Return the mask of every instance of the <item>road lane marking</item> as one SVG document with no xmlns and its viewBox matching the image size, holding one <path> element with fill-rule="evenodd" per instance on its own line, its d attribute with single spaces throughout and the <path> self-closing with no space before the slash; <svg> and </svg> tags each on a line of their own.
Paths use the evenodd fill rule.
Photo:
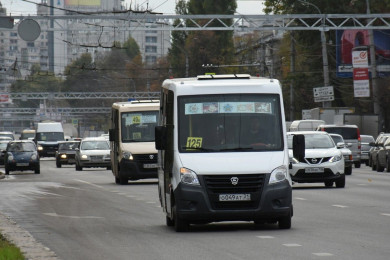
<svg viewBox="0 0 390 260">
<path fill-rule="evenodd" d="M 386 216 L 390 216 L 390 213 L 381 213 L 381 215 Z"/>
<path fill-rule="evenodd" d="M 299 197 L 295 197 L 296 200 L 299 200 L 306 201 L 307 199 Z"/>
<path fill-rule="evenodd" d="M 271 236 L 257 236 L 258 238 L 265 239 L 272 239 L 276 237 Z"/>
<path fill-rule="evenodd" d="M 59 215 L 56 213 L 43 213 L 43 215 L 54 217 L 66 218 L 75 219 L 104 219 L 104 217 L 88 216 L 73 216 Z"/>
<path fill-rule="evenodd" d="M 342 205 L 332 205 L 333 207 L 344 208 L 348 208 L 348 206 Z"/>
<path fill-rule="evenodd" d="M 77 179 L 73 179 L 76 181 L 83 183 L 88 184 L 95 187 L 102 189 L 106 189 L 103 187 L 98 185 L 85 181 Z"/>
<path fill-rule="evenodd" d="M 303 246 L 299 244 L 295 244 L 291 243 L 293 244 L 283 244 L 284 246 L 289 247 L 299 247 Z"/>
<path fill-rule="evenodd" d="M 329 256 L 333 256 L 333 254 L 329 253 L 313 253 L 313 255 L 324 257 Z"/>
</svg>

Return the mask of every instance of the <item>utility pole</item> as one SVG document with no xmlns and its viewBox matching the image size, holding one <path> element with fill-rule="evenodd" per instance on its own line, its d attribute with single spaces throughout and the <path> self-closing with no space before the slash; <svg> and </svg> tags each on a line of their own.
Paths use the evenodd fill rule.
<svg viewBox="0 0 390 260">
<path fill-rule="evenodd" d="M 370 53 L 370 61 L 372 89 L 373 93 L 373 98 L 374 114 L 378 115 L 378 129 L 380 133 L 383 130 L 384 126 L 383 119 L 383 115 L 382 110 L 380 104 L 380 97 L 379 99 L 380 94 L 377 85 L 377 75 L 376 56 L 375 58 L 376 53 L 375 46 L 373 30 L 368 30 L 369 37 Z M 370 14 L 370 5 L 369 0 L 366 0 L 367 15 L 368 14 Z"/>
<path fill-rule="evenodd" d="M 291 41 L 291 54 L 290 67 L 290 71 L 291 75 L 293 75 L 295 71 L 295 48 L 294 37 L 294 33 L 292 30 L 290 35 Z M 294 81 L 295 80 L 291 79 L 290 84 L 290 121 L 294 121 L 295 117 L 294 116 L 295 109 L 294 104 Z"/>
</svg>

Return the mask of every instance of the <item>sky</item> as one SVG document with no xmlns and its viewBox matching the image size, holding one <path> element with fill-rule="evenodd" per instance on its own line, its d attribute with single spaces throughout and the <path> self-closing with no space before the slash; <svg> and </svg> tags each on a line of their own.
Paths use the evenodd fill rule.
<svg viewBox="0 0 390 260">
<path fill-rule="evenodd" d="M 133 7 L 135 2 L 146 10 L 147 5 L 151 10 L 155 12 L 159 12 L 165 14 L 175 14 L 175 10 L 176 0 L 125 0 L 124 3 L 128 8 L 131 2 Z M 41 0 L 29 0 L 27 2 L 20 0 L 0 0 L 2 4 L 7 10 L 7 14 L 16 15 L 36 15 L 36 8 L 34 4 L 29 2 L 35 2 L 40 4 Z M 263 0 L 237 0 L 237 6 L 238 4 L 237 13 L 240 14 L 262 14 L 263 5 L 262 7 Z"/>
</svg>

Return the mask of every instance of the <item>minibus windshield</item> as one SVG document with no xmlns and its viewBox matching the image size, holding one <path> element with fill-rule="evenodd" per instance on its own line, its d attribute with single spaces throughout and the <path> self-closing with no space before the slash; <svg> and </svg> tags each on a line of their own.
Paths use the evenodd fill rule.
<svg viewBox="0 0 390 260">
<path fill-rule="evenodd" d="M 178 100 L 179 149 L 180 152 L 204 153 L 215 152 L 239 152 L 262 151 L 279 151 L 283 149 L 283 134 L 279 95 L 275 94 L 219 94 L 213 95 L 181 96 Z"/>
<path fill-rule="evenodd" d="M 155 128 L 157 121 L 158 115 L 158 111 L 139 111 L 135 112 L 121 112 L 121 138 L 122 142 L 154 142 Z"/>
</svg>

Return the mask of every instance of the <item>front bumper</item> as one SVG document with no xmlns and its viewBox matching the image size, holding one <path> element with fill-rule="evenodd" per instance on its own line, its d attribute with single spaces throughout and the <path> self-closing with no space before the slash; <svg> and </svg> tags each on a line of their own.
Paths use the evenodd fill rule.
<svg viewBox="0 0 390 260">
<path fill-rule="evenodd" d="M 28 170 L 35 170 L 40 168 L 40 164 L 39 161 L 32 161 L 28 162 L 8 162 L 4 167 L 11 171 L 15 171 L 19 170 L 21 171 Z"/>
<path fill-rule="evenodd" d="M 150 165 L 157 164 L 157 160 L 151 162 L 145 163 L 139 160 L 130 160 L 122 159 L 119 164 L 119 175 L 123 178 L 127 178 L 130 180 L 146 179 L 153 178 L 157 178 L 157 167 L 150 168 L 146 168 L 145 165 Z"/>
<path fill-rule="evenodd" d="M 341 161 L 334 163 L 330 163 L 328 162 L 320 164 L 312 164 L 302 163 L 292 164 L 292 169 L 290 169 L 290 173 L 292 181 L 300 183 L 315 183 L 333 180 L 334 181 L 344 176 L 344 170 L 345 164 Z M 313 172 L 307 172 L 306 168 L 307 169 L 314 170 L 314 168 L 323 169 L 323 171 Z"/>
<path fill-rule="evenodd" d="M 102 167 L 106 168 L 107 167 L 111 167 L 111 162 L 110 160 L 104 161 L 95 161 L 85 160 L 81 160 L 79 164 L 79 166 L 89 168 L 98 167 Z"/>
<path fill-rule="evenodd" d="M 180 183 L 174 192 L 177 213 L 179 218 L 184 219 L 193 223 L 204 223 L 220 221 L 242 221 L 265 220 L 277 220 L 280 218 L 285 217 L 292 213 L 292 188 L 287 180 L 276 184 L 271 185 L 265 184 L 260 191 L 252 196 L 253 201 L 244 201 L 220 202 L 218 194 L 214 194 L 210 193 L 209 189 L 203 185 L 199 186 L 188 185 Z M 234 191 L 223 191 L 222 193 L 237 193 Z"/>
</svg>

